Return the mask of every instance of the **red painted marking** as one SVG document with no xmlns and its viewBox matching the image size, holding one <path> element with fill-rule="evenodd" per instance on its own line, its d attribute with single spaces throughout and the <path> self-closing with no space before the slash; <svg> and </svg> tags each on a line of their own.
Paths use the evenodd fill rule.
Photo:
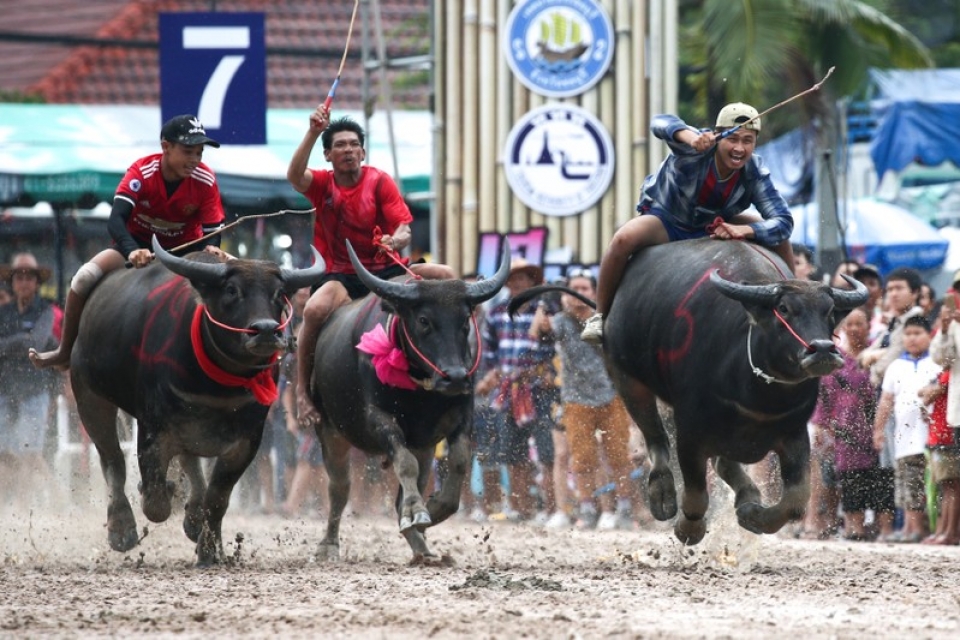
<svg viewBox="0 0 960 640">
<path fill-rule="evenodd" d="M 170 355 L 174 345 L 189 335 L 188 324 L 196 305 L 190 285 L 183 277 L 176 276 L 155 287 L 146 297 L 150 311 L 145 321 L 140 344 L 134 347 L 134 357 L 142 364 L 156 365 L 164 364 L 175 370 L 178 375 L 182 376 L 186 373 L 181 363 Z M 147 344 L 161 335 L 163 340 L 158 344 Z"/>
<path fill-rule="evenodd" d="M 686 357 L 689 352 L 695 332 L 695 326 L 693 315 L 686 305 L 693 294 L 708 280 L 713 267 L 709 267 L 681 300 L 674 311 L 673 317 L 685 324 L 686 330 L 681 344 L 677 348 L 669 349 L 664 348 L 658 349 L 657 356 L 658 364 L 662 374 L 666 373 L 667 365 L 677 362 Z"/>
</svg>

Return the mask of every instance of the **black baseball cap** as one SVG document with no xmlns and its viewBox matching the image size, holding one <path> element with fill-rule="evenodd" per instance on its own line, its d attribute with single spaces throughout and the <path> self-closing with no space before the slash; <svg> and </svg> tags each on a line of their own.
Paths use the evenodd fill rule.
<svg viewBox="0 0 960 640">
<path fill-rule="evenodd" d="M 860 266 L 853 272 L 853 277 L 858 280 L 864 277 L 873 277 L 882 283 L 883 279 L 878 268 L 874 265 L 868 263 Z"/>
<path fill-rule="evenodd" d="M 220 147 L 220 143 L 207 136 L 203 126 L 196 116 L 188 114 L 173 117 L 165 123 L 161 130 L 161 140 L 188 145 L 208 145 L 216 148 Z"/>
</svg>

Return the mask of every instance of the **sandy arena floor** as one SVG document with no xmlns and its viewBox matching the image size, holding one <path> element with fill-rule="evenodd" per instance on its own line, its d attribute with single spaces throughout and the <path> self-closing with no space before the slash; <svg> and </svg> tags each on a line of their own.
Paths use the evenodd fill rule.
<svg viewBox="0 0 960 640">
<path fill-rule="evenodd" d="M 313 556 L 325 524 L 320 519 L 284 520 L 274 516 L 242 516 L 234 508 L 223 523 L 229 566 L 196 570 L 193 548 L 180 529 L 179 513 L 161 525 L 149 524 L 137 510 L 139 527 L 148 531 L 138 548 L 124 555 L 110 550 L 105 540 L 106 507 L 94 505 L 82 510 L 73 505 L 59 513 L 25 510 L 0 512 L 0 635 L 22 637 L 105 636 L 399 638 L 812 638 L 960 638 L 960 547 L 804 541 L 746 533 L 736 526 L 728 505 L 715 505 L 710 530 L 701 546 L 681 548 L 665 524 L 638 532 L 549 532 L 532 525 L 502 523 L 480 524 L 458 517 L 429 531 L 433 551 L 453 557 L 453 567 L 408 566 L 410 551 L 389 518 L 345 518 L 340 563 L 318 563 Z"/>
</svg>

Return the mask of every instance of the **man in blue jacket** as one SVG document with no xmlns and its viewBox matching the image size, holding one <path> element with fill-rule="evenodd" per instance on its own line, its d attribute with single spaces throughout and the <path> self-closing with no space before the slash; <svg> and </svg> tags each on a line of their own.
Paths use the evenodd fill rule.
<svg viewBox="0 0 960 640">
<path fill-rule="evenodd" d="M 742 103 L 731 103 L 720 110 L 714 130 L 696 130 L 673 115 L 657 115 L 650 124 L 653 134 L 667 143 L 672 152 L 663 162 L 657 172 L 645 178 L 638 207 L 640 215 L 630 220 L 615 233 L 601 261 L 597 295 L 597 313 L 587 321 L 581 337 L 588 342 L 599 343 L 602 338 L 603 316 L 608 312 L 630 256 L 644 247 L 680 240 L 708 236 L 719 239 L 746 239 L 774 249 L 792 269 L 793 257 L 789 240 L 794 224 L 786 202 L 776 189 L 760 157 L 753 155 L 762 123 L 755 108 Z M 752 205 L 759 213 L 743 213 Z"/>
</svg>

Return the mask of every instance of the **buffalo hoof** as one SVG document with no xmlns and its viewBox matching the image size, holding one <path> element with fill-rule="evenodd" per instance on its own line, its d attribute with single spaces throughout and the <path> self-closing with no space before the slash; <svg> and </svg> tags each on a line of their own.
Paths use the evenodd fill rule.
<svg viewBox="0 0 960 640">
<path fill-rule="evenodd" d="M 412 558 L 408 566 L 421 566 L 447 568 L 451 568 L 456 566 L 456 562 L 451 556 L 446 554 L 439 556 L 432 553 L 423 554 L 418 552 Z"/>
<path fill-rule="evenodd" d="M 119 552 L 125 552 L 135 547 L 139 542 L 136 521 L 129 504 L 124 498 L 121 504 L 108 506 L 108 541 L 111 548 Z"/>
<path fill-rule="evenodd" d="M 135 525 L 131 527 L 124 527 L 120 530 L 108 529 L 108 542 L 112 550 L 119 552 L 125 552 L 130 550 L 137 546 L 139 542 L 139 537 Z"/>
<path fill-rule="evenodd" d="M 318 546 L 316 555 L 317 561 L 322 561 L 335 562 L 340 560 L 340 556 L 339 545 L 327 542 L 321 542 Z"/>
<path fill-rule="evenodd" d="M 765 515 L 768 509 L 761 504 L 756 502 L 740 504 L 736 509 L 738 522 L 741 527 L 753 533 L 758 534 L 768 533 L 768 526 L 764 525 Z M 778 526 L 773 532 L 780 529 Z"/>
<path fill-rule="evenodd" d="M 653 470 L 650 474 L 648 484 L 648 493 L 651 512 L 655 519 L 662 521 L 669 520 L 676 515 L 678 508 L 676 490 L 673 475 L 669 469 L 665 468 L 661 470 Z"/>
<path fill-rule="evenodd" d="M 158 523 L 165 522 L 170 516 L 172 509 L 171 501 L 174 491 L 174 485 L 170 481 L 158 484 L 149 484 L 141 489 L 142 503 L 142 509 L 145 516 L 153 522 Z"/>
<path fill-rule="evenodd" d="M 702 518 L 694 520 L 690 520 L 681 514 L 675 525 L 674 531 L 677 538 L 682 544 L 689 546 L 695 545 L 701 542 L 706 532 L 706 521 Z"/>
<path fill-rule="evenodd" d="M 413 517 L 404 516 L 399 520 L 400 531 L 404 532 L 410 529 L 415 528 L 422 530 L 428 527 L 432 524 L 429 514 L 425 511 L 421 511 L 413 514 Z"/>
</svg>

